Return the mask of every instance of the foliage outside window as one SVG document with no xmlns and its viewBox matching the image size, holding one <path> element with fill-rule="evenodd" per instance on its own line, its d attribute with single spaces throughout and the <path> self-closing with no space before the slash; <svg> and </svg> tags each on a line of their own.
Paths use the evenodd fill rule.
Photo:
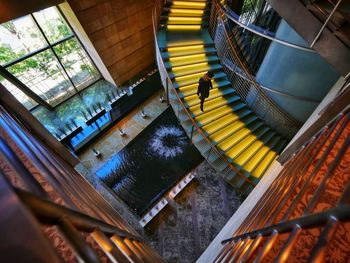
<svg viewBox="0 0 350 263">
<path fill-rule="evenodd" d="M 58 104 L 75 94 L 100 78 L 99 73 L 65 20 L 61 15 L 57 7 L 53 7 L 13 20 L 7 22 L 0 25 L 0 64 L 46 102 L 53 106 Z M 30 109 L 38 104 L 16 87 L 0 76 L 1 83 L 24 105 Z"/>
</svg>

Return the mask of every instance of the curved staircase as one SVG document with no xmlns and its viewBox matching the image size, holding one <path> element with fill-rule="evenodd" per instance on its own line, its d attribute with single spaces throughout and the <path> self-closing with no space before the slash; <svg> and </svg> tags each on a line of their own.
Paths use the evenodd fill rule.
<svg viewBox="0 0 350 263">
<path fill-rule="evenodd" d="M 270 128 L 249 109 L 236 93 L 223 70 L 213 42 L 208 32 L 207 28 L 209 21 L 209 9 L 210 1 L 192 0 L 194 1 L 168 1 L 162 11 L 160 25 L 157 36 L 157 41 L 163 62 L 173 86 L 186 109 L 192 118 L 215 147 L 236 169 L 232 169 L 217 155 L 210 155 L 210 146 L 200 133 L 193 132 L 192 122 L 182 108 L 173 101 L 171 103 L 174 109 L 179 109 L 178 117 L 187 132 L 192 138 L 193 142 L 207 160 L 218 170 L 224 174 L 226 180 L 235 187 L 246 194 L 250 192 L 262 176 L 286 145 L 287 141 Z M 200 101 L 196 93 L 199 78 L 209 70 L 214 71 L 213 88 L 204 104 L 204 113 L 200 109 Z"/>
</svg>

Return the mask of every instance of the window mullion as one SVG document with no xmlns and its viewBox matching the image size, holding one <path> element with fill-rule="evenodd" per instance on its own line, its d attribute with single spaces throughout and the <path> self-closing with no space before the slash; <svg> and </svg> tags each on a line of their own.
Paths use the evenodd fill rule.
<svg viewBox="0 0 350 263">
<path fill-rule="evenodd" d="M 50 43 L 43 30 L 34 16 L 34 15 L 31 14 L 31 16 L 33 19 L 38 28 L 42 34 L 45 40 L 48 44 L 50 49 L 53 53 L 57 60 L 64 72 L 70 82 L 77 93 L 79 94 L 79 92 L 76 87 L 76 86 L 72 80 L 69 76 L 68 72 L 67 71 L 53 47 Z"/>
</svg>

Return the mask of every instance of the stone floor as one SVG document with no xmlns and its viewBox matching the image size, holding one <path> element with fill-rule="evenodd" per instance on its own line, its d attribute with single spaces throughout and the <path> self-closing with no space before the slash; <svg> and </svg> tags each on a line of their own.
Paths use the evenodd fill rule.
<svg viewBox="0 0 350 263">
<path fill-rule="evenodd" d="M 168 207 L 157 216 L 145 229 L 146 234 L 151 240 L 152 245 L 167 262 L 179 262 L 183 263 L 190 262 L 195 262 L 237 209 L 243 201 L 243 197 L 238 194 L 232 187 L 227 184 L 213 168 L 205 161 L 192 171 L 195 178 L 173 201 L 169 203 Z"/>
<path fill-rule="evenodd" d="M 77 168 L 113 207 L 141 234 L 150 240 L 151 244 L 167 262 L 194 262 L 210 243 L 243 201 L 242 197 L 217 174 L 215 170 L 205 161 L 192 171 L 195 176 L 194 180 L 144 229 L 139 225 L 137 216 L 116 196 L 105 188 L 94 175 L 97 169 L 101 167 L 108 158 L 120 150 L 167 108 L 166 103 L 159 103 L 160 91 L 130 113 L 119 123 L 78 156 L 82 163 Z M 98 149 L 102 154 L 102 158 L 98 159 L 93 155 L 92 148 Z M 150 115 L 145 120 L 139 115 L 142 109 Z M 120 127 L 127 133 L 127 137 L 121 137 L 118 132 Z"/>
</svg>

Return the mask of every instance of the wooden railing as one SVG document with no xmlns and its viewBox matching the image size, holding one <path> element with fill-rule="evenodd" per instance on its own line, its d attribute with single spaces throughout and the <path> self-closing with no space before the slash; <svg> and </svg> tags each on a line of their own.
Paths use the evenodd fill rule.
<svg viewBox="0 0 350 263">
<path fill-rule="evenodd" d="M 350 218 L 350 201 L 349 197 L 350 189 L 350 116 L 349 109 L 344 113 L 340 113 L 337 118 L 326 126 L 301 147 L 287 163 L 283 169 L 235 233 L 233 237 L 222 241 L 223 247 L 214 262 L 243 262 L 248 261 L 260 262 L 273 260 L 277 262 L 283 262 L 288 259 L 292 262 L 298 257 L 298 261 L 323 262 L 326 256 L 331 257 L 334 252 L 329 244 L 338 240 L 350 232 L 349 222 Z M 342 259 L 338 258 L 339 262 L 347 259 L 350 252 L 349 246 L 350 240 L 343 240 L 344 244 L 335 248 L 340 250 Z"/>
<path fill-rule="evenodd" d="M 169 76 L 161 55 L 161 51 L 158 45 L 157 34 L 158 36 L 158 28 L 160 17 L 161 12 L 164 5 L 164 1 L 160 0 L 156 0 L 152 15 L 155 49 L 156 55 L 156 59 L 158 66 L 162 82 L 167 94 L 168 101 L 173 108 L 178 118 L 181 123 L 181 118 L 179 115 L 180 110 L 185 113 L 186 119 L 190 121 L 191 125 L 188 127 L 182 124 L 185 130 L 190 137 L 192 137 L 194 129 L 200 137 L 201 136 L 206 145 L 210 148 L 207 154 L 207 156 L 214 160 L 220 159 L 222 163 L 226 165 L 229 169 L 224 170 L 226 174 L 232 171 L 242 178 L 248 183 L 253 186 L 257 185 L 249 179 L 240 171 L 218 150 L 188 111 L 186 107 L 183 103 Z M 207 158 L 208 162 L 211 159 Z M 199 148 L 201 146 L 195 145 Z"/>
<path fill-rule="evenodd" d="M 235 89 L 240 96 L 247 104 L 256 113 L 270 126 L 283 135 L 288 138 L 292 138 L 300 128 L 302 124 L 283 110 L 269 97 L 261 86 L 255 79 L 247 63 L 242 57 L 238 49 L 234 45 L 227 30 L 227 18 L 224 8 L 218 0 L 213 0 L 211 9 L 209 31 L 214 40 L 215 46 L 224 69 Z"/>
<path fill-rule="evenodd" d="M 50 148 L 43 144 L 24 127 L 20 121 L 0 106 L 0 154 L 1 222 L 1 234 L 0 242 L 7 245 L 1 247 L 0 262 L 59 262 L 61 257 L 66 261 L 77 259 L 86 262 L 97 262 L 109 260 L 113 262 L 162 262 L 161 258 L 149 247 L 147 243 L 95 190 L 86 180 L 69 165 L 55 154 Z M 48 242 L 47 238 L 54 243 Z M 48 259 L 43 260 L 47 255 Z"/>
</svg>

